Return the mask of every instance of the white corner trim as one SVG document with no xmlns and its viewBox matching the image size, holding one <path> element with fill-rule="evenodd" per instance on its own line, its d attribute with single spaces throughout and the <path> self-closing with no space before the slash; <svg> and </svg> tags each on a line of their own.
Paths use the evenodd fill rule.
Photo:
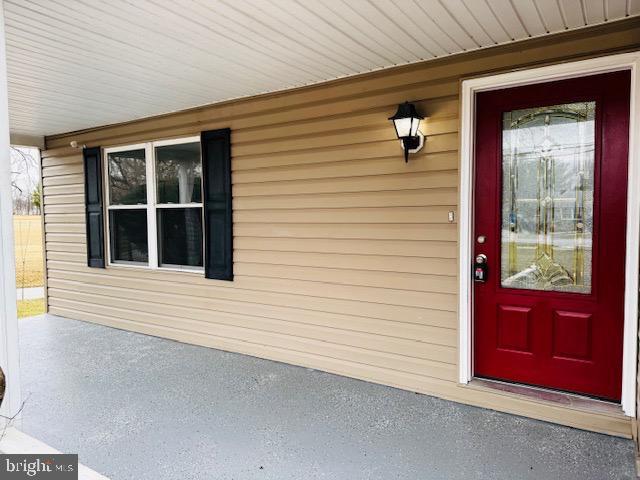
<svg viewBox="0 0 640 480">
<path fill-rule="evenodd" d="M 475 96 L 479 92 L 621 70 L 631 70 L 631 80 L 629 149 L 625 279 L 623 368 L 621 405 L 625 414 L 633 417 L 636 413 L 636 385 L 638 322 L 638 274 L 640 239 L 640 52 L 633 52 L 547 66 L 464 80 L 461 87 L 461 141 L 459 246 L 459 383 L 469 383 L 473 375 L 472 354 L 473 325 L 471 264 L 473 241 L 473 215 Z"/>
<path fill-rule="evenodd" d="M 6 58 L 3 6 L 0 0 L 0 366 L 5 373 L 6 387 L 4 399 L 0 408 L 0 413 L 6 417 L 11 417 L 19 413 L 21 402 L 19 367 L 18 328 L 16 305 L 16 291 L 12 201 L 10 179 L 10 142 Z"/>
<path fill-rule="evenodd" d="M 14 427 L 9 427 L 0 441 L 0 453 L 9 454 L 59 454 L 61 452 L 42 442 L 18 430 Z M 78 464 L 78 480 L 109 480 L 108 478 L 96 472 L 81 464 Z"/>
</svg>

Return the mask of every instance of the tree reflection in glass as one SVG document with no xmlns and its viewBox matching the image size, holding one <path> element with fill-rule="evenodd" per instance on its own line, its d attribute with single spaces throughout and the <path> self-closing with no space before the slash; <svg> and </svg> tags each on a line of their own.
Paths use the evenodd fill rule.
<svg viewBox="0 0 640 480">
<path fill-rule="evenodd" d="M 128 205 L 147 204 L 146 181 L 146 162 L 144 149 L 108 153 L 108 158 L 109 180 L 109 200 L 111 205 Z"/>
</svg>

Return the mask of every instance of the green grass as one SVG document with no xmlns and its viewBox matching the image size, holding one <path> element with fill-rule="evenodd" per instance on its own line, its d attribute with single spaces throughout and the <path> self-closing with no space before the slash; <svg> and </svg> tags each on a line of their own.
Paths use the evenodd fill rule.
<svg viewBox="0 0 640 480">
<path fill-rule="evenodd" d="M 42 314 L 45 312 L 44 297 L 39 299 L 19 300 L 17 302 L 18 318 L 28 317 Z"/>
<path fill-rule="evenodd" d="M 16 268 L 16 283 L 18 288 L 33 287 L 44 286 L 43 269 L 43 245 L 41 216 L 14 216 L 14 225 Z"/>
</svg>

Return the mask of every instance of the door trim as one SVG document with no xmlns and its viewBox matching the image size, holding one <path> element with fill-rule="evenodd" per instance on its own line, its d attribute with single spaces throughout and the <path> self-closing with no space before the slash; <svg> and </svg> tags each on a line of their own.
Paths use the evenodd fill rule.
<svg viewBox="0 0 640 480">
<path fill-rule="evenodd" d="M 636 384 L 638 323 L 638 268 L 640 255 L 640 136 L 640 52 L 633 52 L 559 64 L 463 80 L 461 84 L 461 147 L 459 220 L 459 383 L 466 384 L 473 378 L 473 357 L 472 353 L 473 335 L 473 289 L 471 274 L 473 239 L 473 205 L 475 125 L 475 94 L 480 92 L 622 70 L 631 70 L 629 151 L 625 273 L 623 363 L 621 405 L 625 414 L 631 417 L 636 415 Z"/>
</svg>

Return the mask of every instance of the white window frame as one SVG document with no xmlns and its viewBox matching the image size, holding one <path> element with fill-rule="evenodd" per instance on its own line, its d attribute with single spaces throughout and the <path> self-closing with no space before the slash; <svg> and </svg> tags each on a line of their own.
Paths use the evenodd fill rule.
<svg viewBox="0 0 640 480">
<path fill-rule="evenodd" d="M 473 379 L 473 284 L 471 276 L 471 264 L 474 241 L 473 225 L 475 142 L 475 96 L 480 92 L 623 70 L 631 71 L 630 112 L 625 268 L 624 322 L 621 407 L 626 416 L 634 417 L 636 413 L 638 318 L 638 271 L 640 243 L 640 147 L 640 51 L 599 57 L 585 60 L 564 63 L 464 80 L 461 86 L 461 140 L 459 248 L 459 384 L 466 384 Z"/>
<path fill-rule="evenodd" d="M 199 136 L 184 137 L 104 148 L 103 150 L 105 210 L 105 218 L 107 257 L 107 263 L 108 267 L 127 268 L 200 273 L 204 273 L 204 266 L 200 267 L 173 265 L 159 266 L 157 220 L 157 208 L 200 208 L 203 216 L 204 206 L 202 199 L 200 203 L 157 203 L 155 147 L 201 142 Z M 146 173 L 146 205 L 110 205 L 109 167 L 108 154 L 115 153 L 131 150 L 145 150 Z M 145 209 L 147 213 L 148 263 L 113 261 L 111 247 L 110 217 L 109 211 L 119 209 Z M 202 245 L 204 258 L 204 227 Z M 203 188 L 201 176 L 201 190 Z"/>
</svg>

